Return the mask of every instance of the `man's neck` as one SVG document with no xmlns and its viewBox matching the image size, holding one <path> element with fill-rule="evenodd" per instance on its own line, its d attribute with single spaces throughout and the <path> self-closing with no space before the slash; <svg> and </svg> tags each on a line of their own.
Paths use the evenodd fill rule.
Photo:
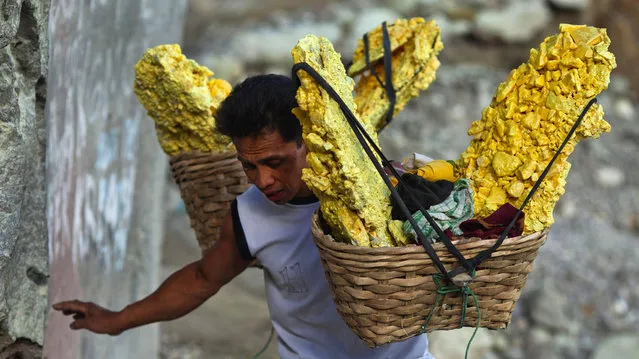
<svg viewBox="0 0 639 359">
<path fill-rule="evenodd" d="M 306 187 L 305 187 L 299 191 L 296 195 L 289 203 L 294 204 L 309 204 L 314 203 L 318 201 L 318 199 L 311 190 Z"/>
</svg>

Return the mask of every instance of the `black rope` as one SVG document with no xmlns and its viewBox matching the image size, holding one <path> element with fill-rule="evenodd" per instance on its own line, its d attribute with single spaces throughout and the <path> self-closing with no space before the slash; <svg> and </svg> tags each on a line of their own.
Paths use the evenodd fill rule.
<svg viewBox="0 0 639 359">
<path fill-rule="evenodd" d="M 440 271 L 443 274 L 450 278 L 464 272 L 471 273 L 484 260 L 490 257 L 493 253 L 503 242 L 521 214 L 524 208 L 540 186 L 555 161 L 577 128 L 592 105 L 597 102 L 594 97 L 586 106 L 560 146 L 525 199 L 512 220 L 492 247 L 481 252 L 471 260 L 467 260 L 452 243 L 450 239 L 417 200 L 416 202 L 421 212 L 438 235 L 440 240 L 447 248 L 460 262 L 463 266 L 447 272 L 430 243 L 425 237 L 402 199 L 390 181 L 383 168 L 376 159 L 371 146 L 380 157 L 382 163 L 397 179 L 399 183 L 404 184 L 403 180 L 388 160 L 341 98 L 319 73 L 307 63 L 298 63 L 293 66 L 293 77 L 299 86 L 300 82 L 296 72 L 303 70 L 313 77 L 317 82 L 339 105 L 349 125 L 371 161 L 389 189 L 400 210 L 407 219 L 415 231 L 419 241 Z M 364 41 L 367 65 L 370 66 L 368 54 L 368 41 L 365 34 Z M 408 186 L 406 186 L 408 195 L 415 197 Z M 379 77 L 373 72 L 375 76 L 381 84 Z M 382 29 L 387 30 L 384 22 Z M 384 31 L 386 41 L 388 34 Z M 385 55 L 391 53 L 387 51 Z M 386 71 L 388 77 L 389 71 Z"/>
<path fill-rule="evenodd" d="M 591 107 L 597 102 L 597 98 L 592 98 L 584 108 L 576 121 L 560 146 L 538 179 L 535 183 L 513 218 L 493 246 L 481 252 L 471 260 L 472 266 L 475 268 L 483 261 L 489 258 L 492 254 L 503 242 L 521 214 L 523 213 L 523 209 L 540 186 L 543 180 L 549 172 L 554 162 L 558 157 L 576 130 Z M 453 275 L 459 273 L 459 269 L 453 270 Z"/>
<path fill-rule="evenodd" d="M 374 76 L 382 88 L 386 87 L 379 77 L 379 76 L 372 66 L 370 62 L 370 55 L 369 48 L 368 33 L 365 33 L 363 37 L 364 48 L 365 56 L 365 62 L 367 67 L 371 72 Z M 384 56 L 386 56 L 386 53 L 384 53 Z"/>
<path fill-rule="evenodd" d="M 386 20 L 382 24 L 384 56 L 385 85 L 381 80 L 376 72 L 370 63 L 368 33 L 364 34 L 363 39 L 365 54 L 365 61 L 368 68 L 373 74 L 381 86 L 385 88 L 390 103 L 386 122 L 380 130 L 385 126 L 389 124 L 393 116 L 396 99 L 396 92 L 392 83 L 392 56 L 390 40 Z M 466 259 L 459 251 L 426 210 L 422 207 L 420 202 L 415 200 L 418 206 L 418 210 L 423 214 L 427 221 L 433 228 L 442 242 L 447 248 L 461 263 L 464 268 L 469 272 L 474 269 Z M 410 188 L 410 186 L 406 186 L 400 176 L 381 151 L 370 138 L 367 133 L 355 117 L 354 121 L 361 132 L 365 135 L 367 140 L 375 149 L 380 156 L 384 164 L 405 188 Z M 434 40 L 432 47 L 434 48 L 438 39 L 438 35 Z M 414 194 L 408 189 L 408 193 L 414 198 Z M 422 231 L 413 226 L 417 233 Z"/>
<path fill-rule="evenodd" d="M 370 137 L 367 132 L 352 113 L 352 119 L 347 118 L 348 121 L 353 123 L 356 128 L 361 132 L 367 141 L 373 148 L 381 158 L 384 167 L 388 168 L 397 179 L 399 183 L 406 189 L 406 193 L 413 198 L 413 202 L 417 204 L 419 210 L 433 228 L 441 241 L 446 247 L 461 263 L 463 267 L 469 272 L 474 269 L 470 263 L 456 247 L 452 243 L 450 239 L 428 212 L 424 208 L 421 203 L 416 197 L 410 186 L 407 185 L 391 163 L 385 156 L 381 150 Z M 416 233 L 423 233 L 413 219 L 412 215 L 406 216 L 406 212 L 402 212 L 408 219 Z M 391 191 L 396 190 L 388 180 L 387 185 Z M 402 199 L 393 198 L 404 207 L 405 205 Z M 363 147 L 368 145 L 360 140 Z M 419 241 L 423 242 L 424 238 L 418 237 Z M 346 111 L 350 112 L 347 106 L 344 104 Z M 369 155 L 370 159 L 375 163 L 377 162 Z M 387 175 L 384 173 L 383 178 Z M 336 94 L 337 98 L 340 97 Z M 426 239 L 429 244 L 431 243 Z M 327 83 L 326 85 L 330 87 Z"/>
<path fill-rule="evenodd" d="M 363 34 L 363 39 L 366 65 L 381 86 L 384 88 L 389 101 L 389 108 L 386 115 L 386 122 L 380 129 L 380 130 L 392 121 L 396 103 L 396 91 L 392 82 L 392 55 L 390 39 L 388 32 L 387 23 L 385 20 L 382 24 L 384 58 L 383 56 L 384 64 L 384 72 L 385 80 L 383 83 L 373 67 L 370 61 L 369 48 L 368 33 Z"/>
<path fill-rule="evenodd" d="M 403 183 L 401 177 L 371 138 L 344 102 L 330 85 L 308 63 L 299 63 L 294 65 L 292 70 L 293 76 L 296 80 L 299 87 L 300 81 L 296 75 L 299 70 L 304 70 L 317 81 L 317 82 L 339 105 L 346 118 L 349 125 L 354 132 L 357 138 L 378 172 L 391 192 L 391 195 L 398 205 L 400 210 L 407 219 L 415 231 L 419 240 L 431 258 L 442 274 L 448 276 L 448 273 L 429 242 L 425 237 L 417 224 L 397 191 L 390 181 L 383 168 L 375 158 L 375 156 L 369 145 L 373 147 L 380 157 L 383 163 L 401 183 Z M 455 255 L 469 271 L 472 271 L 470 264 L 454 246 L 450 240 L 428 213 L 419 205 L 421 211 L 438 234 L 443 242 L 447 242 L 450 246 L 449 251 Z M 409 195 L 414 196 L 410 191 L 409 186 L 405 186 L 408 190 Z"/>
</svg>

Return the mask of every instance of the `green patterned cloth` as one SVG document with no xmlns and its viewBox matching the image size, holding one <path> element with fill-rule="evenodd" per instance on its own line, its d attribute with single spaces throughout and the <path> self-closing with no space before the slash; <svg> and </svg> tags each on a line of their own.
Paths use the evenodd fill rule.
<svg viewBox="0 0 639 359">
<path fill-rule="evenodd" d="M 463 233 L 459 228 L 459 224 L 473 217 L 474 211 L 473 193 L 468 179 L 463 178 L 456 181 L 453 187 L 451 194 L 442 202 L 431 206 L 427 211 L 443 231 L 450 229 L 454 235 L 459 235 Z M 438 235 L 428 222 L 420 210 L 412 214 L 412 216 L 423 233 L 431 243 L 435 243 L 438 239 Z M 416 233 L 408 220 L 403 223 L 403 229 L 407 236 L 415 239 Z"/>
</svg>

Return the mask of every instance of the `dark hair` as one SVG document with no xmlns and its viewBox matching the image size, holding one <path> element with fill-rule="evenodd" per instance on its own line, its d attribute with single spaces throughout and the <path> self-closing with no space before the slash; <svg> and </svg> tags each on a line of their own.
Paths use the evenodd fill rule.
<svg viewBox="0 0 639 359">
<path fill-rule="evenodd" d="M 258 135 L 264 131 L 278 131 L 284 141 L 296 141 L 301 143 L 302 131 L 299 121 L 295 115 L 290 111 L 298 105 L 295 98 L 297 87 L 293 80 L 283 75 L 268 74 L 249 77 L 234 87 L 231 93 L 222 103 L 215 116 L 218 131 L 232 138 L 238 138 Z"/>
</svg>

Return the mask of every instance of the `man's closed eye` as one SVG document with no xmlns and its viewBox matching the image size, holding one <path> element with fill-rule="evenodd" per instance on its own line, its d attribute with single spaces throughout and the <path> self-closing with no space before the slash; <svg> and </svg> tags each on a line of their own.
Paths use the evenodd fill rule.
<svg viewBox="0 0 639 359">
<path fill-rule="evenodd" d="M 266 165 L 267 166 L 273 169 L 275 169 L 282 165 L 283 161 L 281 160 L 273 160 L 265 163 Z"/>
</svg>

